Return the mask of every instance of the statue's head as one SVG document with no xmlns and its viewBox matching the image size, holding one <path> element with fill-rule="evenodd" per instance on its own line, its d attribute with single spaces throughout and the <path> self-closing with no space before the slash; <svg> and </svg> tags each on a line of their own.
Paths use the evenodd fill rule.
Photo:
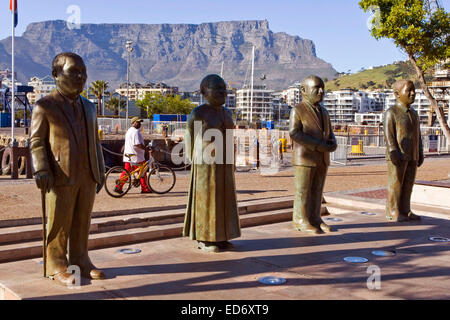
<svg viewBox="0 0 450 320">
<path fill-rule="evenodd" d="M 404 105 L 405 106 L 410 106 L 415 100 L 415 96 L 416 96 L 414 83 L 410 80 L 399 80 L 393 84 L 393 92 L 396 99 L 398 101 Z"/>
<path fill-rule="evenodd" d="M 323 80 L 317 76 L 312 75 L 305 78 L 301 83 L 300 89 L 302 94 L 302 98 L 308 101 L 314 105 L 319 103 L 324 99 L 325 86 Z"/>
<path fill-rule="evenodd" d="M 203 95 L 210 105 L 215 106 L 221 106 L 225 104 L 227 95 L 227 91 L 225 82 L 220 76 L 215 74 L 212 74 L 205 77 L 202 81 L 200 87 L 201 94 Z"/>
<path fill-rule="evenodd" d="M 77 54 L 69 52 L 65 52 L 57 55 L 54 59 L 52 65 L 52 75 L 55 80 L 57 87 L 61 93 L 69 97 L 74 98 L 78 96 L 83 91 L 87 78 L 86 66 L 85 65 L 82 58 Z"/>
</svg>

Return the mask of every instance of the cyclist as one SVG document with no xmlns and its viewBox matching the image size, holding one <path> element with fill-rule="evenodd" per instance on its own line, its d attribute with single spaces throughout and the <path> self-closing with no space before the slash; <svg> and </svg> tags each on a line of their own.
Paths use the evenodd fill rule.
<svg viewBox="0 0 450 320">
<path fill-rule="evenodd" d="M 125 140 L 124 155 L 123 159 L 124 163 L 124 168 L 130 172 L 138 168 L 138 166 L 132 164 L 141 164 L 145 162 L 145 153 L 149 149 L 143 144 L 145 143 L 142 134 L 140 130 L 143 120 L 138 117 L 133 117 L 131 120 L 131 126 L 126 133 Z M 147 173 L 140 179 L 141 187 L 141 193 L 151 193 L 151 191 L 147 185 Z M 124 191 L 122 191 L 123 183 L 115 187 L 114 191 L 120 194 Z M 125 156 L 127 154 L 131 154 L 135 155 L 131 158 L 132 163 L 129 162 L 129 158 Z M 120 178 L 121 178 L 126 174 L 123 172 Z"/>
</svg>

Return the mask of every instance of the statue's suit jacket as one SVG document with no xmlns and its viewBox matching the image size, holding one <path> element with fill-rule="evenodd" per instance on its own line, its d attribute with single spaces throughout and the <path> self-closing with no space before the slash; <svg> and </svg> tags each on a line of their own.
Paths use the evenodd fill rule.
<svg viewBox="0 0 450 320">
<path fill-rule="evenodd" d="M 316 167 L 319 162 L 323 161 L 328 167 L 330 163 L 330 152 L 317 152 L 317 147 L 321 141 L 325 141 L 331 139 L 336 141 L 335 137 L 331 129 L 331 124 L 329 115 L 326 109 L 322 106 L 319 107 L 322 113 L 324 129 L 322 126 L 313 106 L 308 103 L 303 101 L 291 110 L 289 127 L 290 135 L 294 142 L 294 147 L 292 159 L 292 164 L 295 166 L 299 166 Z"/>
<path fill-rule="evenodd" d="M 64 103 L 63 98 L 56 89 L 52 93 L 38 101 L 33 111 L 32 122 L 32 130 L 30 140 L 30 148 L 32 157 L 34 173 L 47 171 L 54 175 L 54 186 L 75 185 L 77 181 L 80 163 L 80 145 L 69 117 L 64 109 Z M 89 161 L 93 179 L 97 184 L 101 184 L 104 179 L 104 162 L 102 150 L 98 134 L 98 128 L 95 105 L 81 96 L 85 118 Z"/>
<path fill-rule="evenodd" d="M 407 109 L 397 103 L 385 112 L 384 127 L 386 146 L 386 157 L 389 162 L 390 160 L 390 152 L 397 150 L 402 153 L 406 161 L 417 161 L 423 157 L 423 151 L 419 119 L 417 112 L 412 108 Z"/>
</svg>

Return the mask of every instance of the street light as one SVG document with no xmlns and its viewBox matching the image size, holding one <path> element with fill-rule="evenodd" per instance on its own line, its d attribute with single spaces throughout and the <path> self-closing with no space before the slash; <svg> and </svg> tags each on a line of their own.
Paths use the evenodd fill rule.
<svg viewBox="0 0 450 320">
<path fill-rule="evenodd" d="M 127 68 L 127 95 L 126 114 L 126 127 L 128 130 L 128 121 L 129 103 L 129 73 L 130 59 L 130 55 L 133 50 L 132 46 L 133 42 L 131 41 L 127 41 L 126 44 L 126 48 L 128 53 Z"/>
</svg>

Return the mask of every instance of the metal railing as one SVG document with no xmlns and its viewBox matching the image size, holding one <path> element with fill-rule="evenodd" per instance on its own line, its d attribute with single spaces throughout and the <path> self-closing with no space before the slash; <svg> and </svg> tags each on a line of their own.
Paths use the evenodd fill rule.
<svg viewBox="0 0 450 320">
<path fill-rule="evenodd" d="M 149 119 L 143 119 L 142 128 L 144 134 L 155 135 L 164 135 L 164 127 L 167 127 L 167 135 L 180 137 L 184 136 L 184 131 L 186 127 L 186 122 L 164 122 L 152 121 Z M 130 118 L 127 123 L 126 119 L 120 118 L 98 118 L 99 129 L 102 130 L 104 135 L 113 134 L 125 134 L 130 126 Z"/>
</svg>

